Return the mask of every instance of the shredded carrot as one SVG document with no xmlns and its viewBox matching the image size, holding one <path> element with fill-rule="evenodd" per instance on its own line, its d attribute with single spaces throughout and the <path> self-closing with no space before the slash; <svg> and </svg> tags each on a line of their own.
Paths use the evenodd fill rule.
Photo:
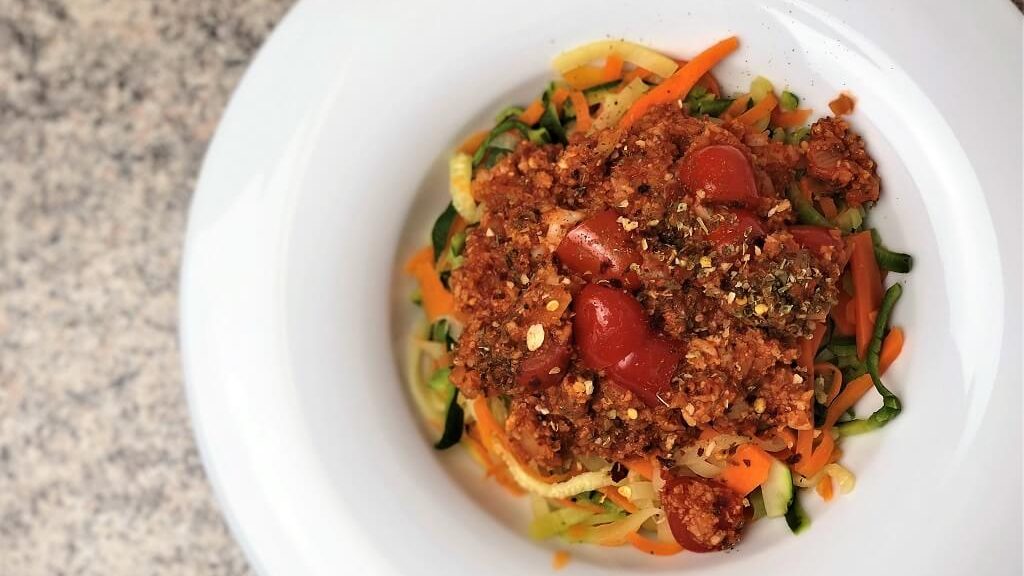
<svg viewBox="0 0 1024 576">
<path fill-rule="evenodd" d="M 561 108 L 564 103 L 570 96 L 570 91 L 561 87 L 556 88 L 551 97 L 551 101 L 557 110 L 561 111 Z"/>
<path fill-rule="evenodd" d="M 642 67 L 638 67 L 626 73 L 623 77 L 623 83 L 626 84 L 631 83 L 633 79 L 639 78 L 642 80 L 646 80 L 652 76 L 652 72 Z"/>
<path fill-rule="evenodd" d="M 480 131 L 471 135 L 464 140 L 463 141 L 458 148 L 458 151 L 469 155 L 473 155 L 488 135 L 488 131 Z"/>
<path fill-rule="evenodd" d="M 792 448 L 796 442 L 796 438 L 792 431 L 784 428 L 777 431 L 777 435 L 781 438 L 788 448 Z"/>
<path fill-rule="evenodd" d="M 540 119 L 543 114 L 544 110 L 543 104 L 540 99 L 536 99 L 518 116 L 518 120 L 530 126 L 536 124 Z"/>
<path fill-rule="evenodd" d="M 859 358 L 864 359 L 872 336 L 874 325 L 870 318 L 870 314 L 877 311 L 880 305 L 882 294 L 881 277 L 874 254 L 873 242 L 869 231 L 864 231 L 853 235 L 848 238 L 851 255 L 850 264 L 854 288 L 854 300 L 856 304 L 856 314 L 854 322 L 856 326 L 856 341 Z"/>
<path fill-rule="evenodd" d="M 829 107 L 836 117 L 852 113 L 854 109 L 855 103 L 853 99 L 846 93 L 842 93 L 829 103 Z"/>
<path fill-rule="evenodd" d="M 898 327 L 894 327 L 889 332 L 882 344 L 879 362 L 879 373 L 883 375 L 900 354 L 904 343 L 904 333 L 902 329 Z"/>
<path fill-rule="evenodd" d="M 733 455 L 729 457 L 727 466 L 721 473 L 720 478 L 725 484 L 741 495 L 745 496 L 759 486 L 767 479 L 772 462 L 772 457 L 756 444 L 749 443 L 738 446 Z"/>
<path fill-rule="evenodd" d="M 750 100 L 750 94 L 743 94 L 736 97 L 732 104 L 728 107 L 722 115 L 722 118 L 726 120 L 732 119 L 744 113 L 746 110 L 747 105 Z"/>
<path fill-rule="evenodd" d="M 842 458 L 843 452 L 838 446 L 833 449 L 832 455 L 829 460 L 829 463 L 836 463 Z"/>
<path fill-rule="evenodd" d="M 829 363 L 819 363 L 814 366 L 816 372 L 831 372 L 832 374 L 831 385 L 827 393 L 827 399 L 825 403 L 827 405 L 831 404 L 835 399 L 837 397 L 842 386 L 842 373 L 840 369 L 833 364 Z"/>
<path fill-rule="evenodd" d="M 649 480 L 653 479 L 654 471 L 652 462 L 648 460 L 636 459 L 621 462 L 628 468 L 636 472 L 643 477 Z"/>
<path fill-rule="evenodd" d="M 822 197 L 817 200 L 823 215 L 830 221 L 834 219 L 838 214 L 838 210 L 833 199 L 829 197 Z"/>
<path fill-rule="evenodd" d="M 590 113 L 589 106 L 585 97 L 581 91 L 575 90 L 569 94 L 576 116 L 576 129 L 585 133 L 590 128 L 592 121 Z"/>
<path fill-rule="evenodd" d="M 660 556 L 668 556 L 677 554 L 685 549 L 676 542 L 664 542 L 647 538 L 635 532 L 626 536 L 627 541 L 635 548 L 645 553 Z"/>
<path fill-rule="evenodd" d="M 567 498 L 563 498 L 561 499 L 556 499 L 556 502 L 565 507 L 590 511 L 596 513 L 603 513 L 606 511 L 604 508 L 588 502 L 580 502 L 571 500 Z"/>
<path fill-rule="evenodd" d="M 719 62 L 738 48 L 739 42 L 737 37 L 732 36 L 717 43 L 702 52 L 684 66 L 680 67 L 674 74 L 639 98 L 624 115 L 619 124 L 620 128 L 627 128 L 648 111 L 651 107 L 672 102 L 684 97 L 703 75 L 709 71 Z"/>
<path fill-rule="evenodd" d="M 624 60 L 616 54 L 612 54 L 607 57 L 603 71 L 603 81 L 606 82 L 617 80 L 622 76 Z"/>
<path fill-rule="evenodd" d="M 488 452 L 479 439 L 477 430 L 475 426 L 468 428 L 463 438 L 471 450 L 485 470 L 485 476 L 494 477 L 498 484 L 504 488 L 514 496 L 523 496 L 525 492 L 510 476 L 508 470 L 502 465 L 495 463 Z"/>
<path fill-rule="evenodd" d="M 825 427 L 821 432 L 819 445 L 812 451 L 809 457 L 803 457 L 793 466 L 794 470 L 807 477 L 811 477 L 827 465 L 831 456 L 835 443 L 829 428 Z"/>
<path fill-rule="evenodd" d="M 584 90 L 604 83 L 604 68 L 600 67 L 586 66 L 582 66 L 564 73 L 563 77 L 567 84 L 577 90 Z"/>
<path fill-rule="evenodd" d="M 812 109 L 798 109 L 790 111 L 783 111 L 777 108 L 772 114 L 772 126 L 788 129 L 796 128 L 804 125 L 812 113 Z"/>
<path fill-rule="evenodd" d="M 721 89 L 717 80 L 710 71 L 701 76 L 695 85 L 702 87 L 717 98 L 721 97 Z M 677 60 L 677 64 L 681 67 L 686 65 L 689 61 L 680 59 L 682 60 Z"/>
<path fill-rule="evenodd" d="M 799 456 L 801 462 L 802 461 L 808 459 L 811 454 L 813 446 L 814 430 L 812 429 L 807 429 L 805 430 L 798 430 L 796 444 L 793 451 L 795 455 Z"/>
<path fill-rule="evenodd" d="M 843 336 L 850 336 L 855 334 L 855 326 L 851 319 L 851 316 L 847 313 L 848 305 L 852 302 L 852 298 L 844 291 L 840 290 L 838 301 L 837 305 L 831 309 L 831 316 L 834 322 L 836 333 Z"/>
<path fill-rule="evenodd" d="M 800 355 L 798 359 L 798 364 L 803 367 L 808 378 L 814 379 L 814 359 L 824 337 L 826 330 L 826 324 L 824 322 L 816 324 L 811 338 L 800 340 Z"/>
<path fill-rule="evenodd" d="M 839 417 L 855 404 L 868 391 L 873 388 L 873 382 L 870 374 L 864 374 L 859 377 L 846 384 L 844 389 L 831 404 L 827 410 L 824 428 L 830 428 L 838 421 Z"/>
<path fill-rule="evenodd" d="M 736 118 L 736 120 L 746 125 L 751 126 L 769 116 L 778 104 L 778 100 L 772 93 L 768 93 L 763 99 L 748 110 Z"/>
<path fill-rule="evenodd" d="M 830 501 L 833 497 L 833 486 L 831 477 L 826 474 L 820 480 L 816 487 L 816 491 L 822 498 L 826 502 Z"/>
<path fill-rule="evenodd" d="M 454 312 L 454 299 L 451 293 L 443 285 L 434 267 L 433 256 L 433 249 L 427 246 L 416 253 L 409 261 L 406 266 L 406 272 L 413 276 L 419 282 L 425 312 L 430 322 L 434 322 L 440 317 Z"/>
<path fill-rule="evenodd" d="M 552 568 L 555 570 L 560 570 L 567 566 L 570 560 L 570 556 L 569 553 L 563 550 L 559 550 L 554 553 L 552 560 Z"/>
<path fill-rule="evenodd" d="M 629 513 L 634 513 L 638 511 L 638 508 L 629 500 L 620 494 L 616 488 L 612 486 L 599 489 L 599 491 L 614 503 L 622 508 Z"/>
</svg>

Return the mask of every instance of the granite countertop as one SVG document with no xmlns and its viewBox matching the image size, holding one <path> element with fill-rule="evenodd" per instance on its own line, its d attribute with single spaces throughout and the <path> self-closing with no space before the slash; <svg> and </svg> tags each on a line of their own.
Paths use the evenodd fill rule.
<svg viewBox="0 0 1024 576">
<path fill-rule="evenodd" d="M 258 46 L 292 0 L 104 0 L 0 0 L 0 576 L 87 575 L 233 575 L 251 572 L 228 532 L 206 481 L 192 437 L 181 380 L 176 336 L 178 271 L 188 202 L 203 154 L 230 93 Z"/>
<path fill-rule="evenodd" d="M 245 560 L 226 529 L 205 479 L 192 437 L 181 381 L 176 335 L 178 271 L 187 207 L 201 159 L 228 97 L 258 46 L 289 5 L 289 0 L 146 1 L 132 0 L 0 0 L 0 575 L 229 575 L 250 573 Z"/>
</svg>

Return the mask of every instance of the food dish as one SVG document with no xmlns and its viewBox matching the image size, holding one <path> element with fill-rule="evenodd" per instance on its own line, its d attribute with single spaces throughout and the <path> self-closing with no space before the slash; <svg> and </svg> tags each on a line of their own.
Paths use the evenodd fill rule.
<svg viewBox="0 0 1024 576">
<path fill-rule="evenodd" d="M 880 380 L 903 348 L 904 332 L 888 323 L 902 285 L 883 289 L 882 272 L 909 273 L 913 258 L 885 249 L 866 217 L 883 190 L 868 148 L 842 117 L 853 112 L 853 99 L 844 93 L 830 103 L 831 114 L 807 125 L 813 110 L 799 107 L 799 96 L 758 76 L 745 93 L 726 96 L 712 68 L 738 48 L 739 40 L 730 36 L 685 62 L 625 40 L 602 40 L 580 46 L 554 58 L 561 77 L 526 108 L 513 106 L 499 112 L 493 128 L 469 136 L 449 161 L 451 201 L 434 223 L 430 243 L 411 258 L 406 270 L 419 281 L 414 299 L 431 323 L 412 335 L 410 387 L 423 415 L 439 435 L 438 450 L 463 444 L 488 473 L 516 495 L 529 494 L 534 512 L 530 535 L 611 546 L 629 544 L 652 555 L 716 551 L 736 546 L 746 525 L 762 517 L 784 517 L 795 533 L 810 524 L 795 493 L 802 486 L 831 501 L 834 479 L 845 493 L 853 489 L 854 475 L 840 464 L 840 438 L 881 428 L 901 413 L 901 402 Z M 872 388 L 883 397 L 883 406 L 869 417 L 854 418 L 852 406 Z"/>
<path fill-rule="evenodd" d="M 814 526 L 794 538 L 784 522 L 756 522 L 744 536 L 742 553 L 650 557 L 628 549 L 574 546 L 565 574 L 650 574 L 683 569 L 718 576 L 742 571 L 864 573 L 1019 574 L 1019 452 L 1007 442 L 1020 423 L 1019 331 L 1007 320 L 1020 315 L 1018 261 L 1020 241 L 1018 179 L 1019 139 L 1006 125 L 1020 125 L 1018 59 L 1007 58 L 1006 46 L 1018 43 L 1020 16 L 1002 2 L 972 5 L 973 27 L 963 28 L 963 7 L 958 2 L 886 3 L 741 1 L 688 3 L 654 0 L 623 7 L 567 0 L 516 10 L 470 2 L 348 3 L 302 0 L 276 30 L 239 86 L 209 148 L 191 206 L 181 282 L 181 348 L 192 422 L 203 463 L 231 529 L 259 574 L 422 574 L 426 565 L 451 574 L 542 574 L 550 571 L 554 542 L 537 543 L 523 535 L 527 512 L 460 451 L 424 450 L 424 432 L 401 383 L 401 355 L 413 320 L 403 259 L 421 244 L 448 192 L 444 154 L 475 128 L 488 126 L 505 102 L 530 102 L 549 76 L 551 54 L 596 37 L 627 37 L 680 54 L 695 54 L 721 36 L 735 33 L 751 48 L 715 69 L 723 85 L 747 86 L 755 73 L 801 89 L 801 98 L 820 111 L 842 89 L 859 97 L 852 123 L 869 143 L 889 192 L 871 216 L 890 244 L 914 249 L 915 266 L 893 321 L 912 335 L 890 375 L 908 409 L 883 431 L 844 441 L 844 463 L 859 475 L 855 492 L 835 503 L 803 499 Z M 1000 114 L 979 114 L 961 98 L 963 86 L 992 86 L 984 101 Z"/>
</svg>

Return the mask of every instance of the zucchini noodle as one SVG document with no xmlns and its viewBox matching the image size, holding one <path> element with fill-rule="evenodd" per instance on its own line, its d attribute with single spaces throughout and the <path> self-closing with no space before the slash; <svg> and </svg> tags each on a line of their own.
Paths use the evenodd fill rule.
<svg viewBox="0 0 1024 576">
<path fill-rule="evenodd" d="M 555 57 L 552 63 L 555 70 L 562 74 L 579 67 L 614 54 L 620 57 L 625 61 L 646 69 L 661 77 L 666 78 L 672 75 L 678 68 L 678 64 L 673 60 L 653 50 L 637 44 L 621 40 L 602 40 L 580 46 L 562 53 Z"/>
<path fill-rule="evenodd" d="M 607 128 L 613 127 L 639 98 L 650 89 L 641 79 L 637 78 L 616 93 L 610 93 L 605 96 L 601 105 L 601 110 L 591 127 L 590 132 L 595 132 Z"/>
<path fill-rule="evenodd" d="M 494 444 L 494 451 L 506 465 L 516 483 L 527 492 L 548 498 L 567 498 L 582 493 L 614 485 L 608 470 L 596 472 L 584 472 L 565 481 L 551 484 L 537 480 L 523 469 L 513 455 L 509 453 L 499 444 Z"/>
<path fill-rule="evenodd" d="M 449 183 L 453 206 L 460 216 L 470 223 L 478 223 L 480 216 L 480 209 L 472 195 L 471 182 L 473 169 L 472 164 L 472 157 L 462 152 L 455 154 L 449 162 Z"/>
</svg>

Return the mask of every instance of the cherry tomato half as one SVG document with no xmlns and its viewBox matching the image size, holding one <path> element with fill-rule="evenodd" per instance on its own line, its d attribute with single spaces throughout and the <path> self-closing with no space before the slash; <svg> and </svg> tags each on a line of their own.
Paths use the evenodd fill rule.
<svg viewBox="0 0 1024 576">
<path fill-rule="evenodd" d="M 844 244 L 838 230 L 837 229 L 808 225 L 796 225 L 788 227 L 788 230 L 800 245 L 814 252 L 820 252 L 823 247 L 828 246 L 833 246 L 837 252 L 844 249 Z"/>
<path fill-rule="evenodd" d="M 650 337 L 646 340 L 638 343 L 634 350 L 613 366 L 610 371 L 614 381 L 632 392 L 649 406 L 655 406 L 660 403 L 658 393 L 668 389 L 682 356 L 674 343 L 666 339 L 658 337 Z"/>
<path fill-rule="evenodd" d="M 553 342 L 545 345 L 520 362 L 516 375 L 515 383 L 520 386 L 534 388 L 545 388 L 561 381 L 567 370 L 571 356 L 571 350 L 569 346 L 564 344 Z"/>
<path fill-rule="evenodd" d="M 761 220 L 752 212 L 745 210 L 736 210 L 731 213 L 734 217 L 731 221 L 727 219 L 707 235 L 707 240 L 718 247 L 730 244 L 737 244 L 747 239 L 759 238 L 765 236 L 765 231 L 761 224 Z"/>
<path fill-rule="evenodd" d="M 678 174 L 686 191 L 694 195 L 699 189 L 704 191 L 706 200 L 710 202 L 733 203 L 750 206 L 757 203 L 759 197 L 752 167 L 745 155 L 736 147 L 728 145 L 711 145 L 689 153 L 684 158 Z"/>
<path fill-rule="evenodd" d="M 574 335 L 582 360 L 587 367 L 596 370 L 601 370 L 616 364 L 634 350 L 638 344 L 646 340 L 649 332 L 647 318 L 638 301 L 631 296 L 619 290 L 590 283 L 583 289 L 575 300 Z"/>
<path fill-rule="evenodd" d="M 571 230 L 560 243 L 555 252 L 564 265 L 578 274 L 590 274 L 596 280 L 619 280 L 627 290 L 634 290 L 640 286 L 639 279 L 636 273 L 630 269 L 631 264 L 639 263 L 641 258 L 640 253 L 634 241 L 617 220 L 619 216 L 614 210 L 606 210 L 588 218 Z"/>
<path fill-rule="evenodd" d="M 667 515 L 672 534 L 680 545 L 693 552 L 707 552 L 729 548 L 737 543 L 746 521 L 743 497 L 717 480 L 698 477 L 671 476 L 662 491 L 662 505 Z"/>
</svg>

